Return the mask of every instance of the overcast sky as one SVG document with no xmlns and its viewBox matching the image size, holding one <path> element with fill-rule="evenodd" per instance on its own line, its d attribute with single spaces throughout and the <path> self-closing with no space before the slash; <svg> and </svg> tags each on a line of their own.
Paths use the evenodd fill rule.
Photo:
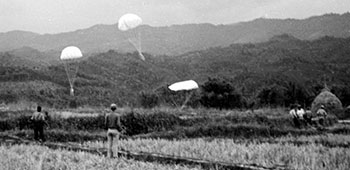
<svg viewBox="0 0 350 170">
<path fill-rule="evenodd" d="M 337 13 L 341 14 L 350 11 L 350 0 L 0 0 L 0 32 L 5 32 L 15 30 L 21 30 L 30 31 L 38 33 L 54 33 L 72 31 L 89 27 L 98 24 L 114 24 L 118 22 L 119 17 L 126 13 L 134 13 L 138 15 L 143 19 L 143 23 L 153 26 L 166 26 L 175 24 L 194 23 L 228 24 L 243 21 L 248 21 L 259 17 L 276 18 L 294 18 L 301 19 L 316 15 L 321 15 L 327 13 Z"/>
</svg>

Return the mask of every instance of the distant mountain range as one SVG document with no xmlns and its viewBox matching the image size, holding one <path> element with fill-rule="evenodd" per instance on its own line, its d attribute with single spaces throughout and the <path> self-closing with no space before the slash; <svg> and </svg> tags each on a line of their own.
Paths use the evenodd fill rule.
<svg viewBox="0 0 350 170">
<path fill-rule="evenodd" d="M 266 41 L 276 35 L 287 34 L 302 40 L 312 40 L 327 36 L 345 38 L 350 36 L 350 13 L 341 14 L 328 14 L 320 16 L 316 16 L 301 20 L 293 19 L 268 19 L 262 18 L 247 22 L 243 22 L 227 25 L 198 24 L 175 25 L 164 27 L 153 27 L 146 25 L 137 28 L 141 33 L 142 45 L 142 49 L 147 53 L 154 55 L 160 55 L 164 54 L 171 55 L 179 55 L 187 52 L 206 49 L 212 47 L 226 46 L 236 43 L 253 43 Z M 120 52 L 129 52 L 135 50 L 125 39 L 122 32 L 117 29 L 117 24 L 113 25 L 96 25 L 92 27 L 75 31 L 56 34 L 40 34 L 22 31 L 12 31 L 4 33 L 0 33 L 0 51 L 11 51 L 29 47 L 52 55 L 52 57 L 56 57 L 63 48 L 70 45 L 78 46 L 85 53 L 96 53 L 105 52 L 111 49 Z"/>
</svg>

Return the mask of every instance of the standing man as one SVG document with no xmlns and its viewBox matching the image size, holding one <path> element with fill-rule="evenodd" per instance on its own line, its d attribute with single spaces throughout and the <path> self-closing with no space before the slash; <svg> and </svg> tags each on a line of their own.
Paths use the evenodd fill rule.
<svg viewBox="0 0 350 170">
<path fill-rule="evenodd" d="M 32 123 L 33 121 L 34 138 L 37 141 L 45 142 L 44 130 L 44 126 L 46 123 L 45 117 L 44 113 L 41 112 L 42 110 L 41 106 L 37 106 L 37 111 L 33 113 L 33 114 L 31 118 Z"/>
<path fill-rule="evenodd" d="M 327 113 L 325 109 L 325 106 L 323 105 L 321 105 L 319 109 L 318 109 L 316 113 L 318 121 L 318 125 L 322 127 L 322 129 L 325 125 L 325 118 L 327 117 Z"/>
<path fill-rule="evenodd" d="M 304 119 L 307 126 L 311 127 L 312 123 L 312 113 L 310 107 L 307 107 L 307 108 L 304 115 L 303 116 Z"/>
<path fill-rule="evenodd" d="M 113 103 L 110 107 L 112 112 L 105 117 L 105 127 L 107 131 L 108 146 L 107 157 L 111 158 L 112 156 L 113 158 L 113 153 L 112 149 L 113 145 L 113 139 L 115 136 L 116 142 L 116 156 L 118 156 L 118 150 L 119 138 L 121 130 L 122 130 L 121 125 L 120 118 L 120 114 L 119 114 L 115 112 L 117 107 L 117 105 Z"/>
<path fill-rule="evenodd" d="M 304 118 L 305 114 L 305 110 L 302 108 L 300 104 L 298 104 L 297 107 L 297 114 L 299 119 L 299 123 L 300 122 L 302 126 L 306 126 L 307 125 L 305 119 Z"/>
<path fill-rule="evenodd" d="M 293 118 L 293 120 L 295 127 L 300 128 L 300 121 L 298 113 L 297 114 L 298 109 L 298 105 L 294 104 L 296 105 L 293 105 L 289 113 Z"/>
</svg>

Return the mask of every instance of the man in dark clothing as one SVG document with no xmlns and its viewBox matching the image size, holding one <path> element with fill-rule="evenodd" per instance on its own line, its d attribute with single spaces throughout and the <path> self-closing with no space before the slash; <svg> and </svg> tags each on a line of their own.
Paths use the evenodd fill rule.
<svg viewBox="0 0 350 170">
<path fill-rule="evenodd" d="M 115 112 L 117 107 L 116 104 L 111 104 L 111 111 L 113 112 L 105 116 L 105 127 L 107 131 L 108 145 L 107 157 L 111 158 L 112 156 L 113 158 L 112 146 L 113 148 L 113 139 L 115 136 L 116 142 L 116 153 L 119 153 L 118 152 L 118 146 L 120 133 L 122 130 L 122 128 L 120 120 L 120 116 L 119 114 Z M 118 156 L 117 154 L 115 155 Z"/>
<path fill-rule="evenodd" d="M 326 113 L 325 106 L 323 105 L 321 105 L 319 109 L 318 109 L 316 113 L 317 117 L 317 119 L 318 127 L 323 128 L 325 125 L 325 120 L 327 116 L 327 111 Z"/>
<path fill-rule="evenodd" d="M 301 124 L 300 123 L 300 119 L 298 113 L 297 114 L 298 109 L 298 105 L 296 103 L 294 106 L 293 104 L 289 113 L 293 118 L 293 120 L 295 127 L 300 128 Z"/>
<path fill-rule="evenodd" d="M 311 127 L 312 123 L 312 114 L 311 109 L 309 106 L 306 110 L 304 116 L 303 114 L 304 121 L 305 119 L 305 124 L 310 127 Z"/>
<path fill-rule="evenodd" d="M 45 116 L 41 111 L 41 106 L 37 106 L 37 111 L 33 113 L 32 117 L 31 118 L 32 123 L 33 121 L 34 138 L 37 142 L 40 139 L 41 142 L 45 142 L 44 130 L 44 126 L 46 123 Z"/>
</svg>

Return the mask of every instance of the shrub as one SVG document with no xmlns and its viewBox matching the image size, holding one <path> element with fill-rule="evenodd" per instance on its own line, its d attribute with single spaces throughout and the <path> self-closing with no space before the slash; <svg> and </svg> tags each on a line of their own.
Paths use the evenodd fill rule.
<svg viewBox="0 0 350 170">
<path fill-rule="evenodd" d="M 177 116 L 167 113 L 161 112 L 157 112 L 150 114 L 143 114 L 132 112 L 122 116 L 121 120 L 122 124 L 126 127 L 126 133 L 129 135 L 133 135 L 137 134 L 148 133 L 156 131 L 167 130 L 174 128 L 175 126 L 179 124 L 180 120 Z"/>
<path fill-rule="evenodd" d="M 142 107 L 147 108 L 151 108 L 155 107 L 159 105 L 159 99 L 157 95 L 153 93 L 147 92 L 141 92 L 139 95 L 139 100 Z"/>
<path fill-rule="evenodd" d="M 215 108 L 224 109 L 241 108 L 242 106 L 242 96 L 235 89 L 232 84 L 226 81 L 220 79 L 214 78 L 213 79 L 209 78 L 210 79 L 206 82 L 204 84 L 201 88 L 202 88 L 202 92 L 200 101 L 203 106 L 207 107 L 211 107 Z"/>
</svg>

